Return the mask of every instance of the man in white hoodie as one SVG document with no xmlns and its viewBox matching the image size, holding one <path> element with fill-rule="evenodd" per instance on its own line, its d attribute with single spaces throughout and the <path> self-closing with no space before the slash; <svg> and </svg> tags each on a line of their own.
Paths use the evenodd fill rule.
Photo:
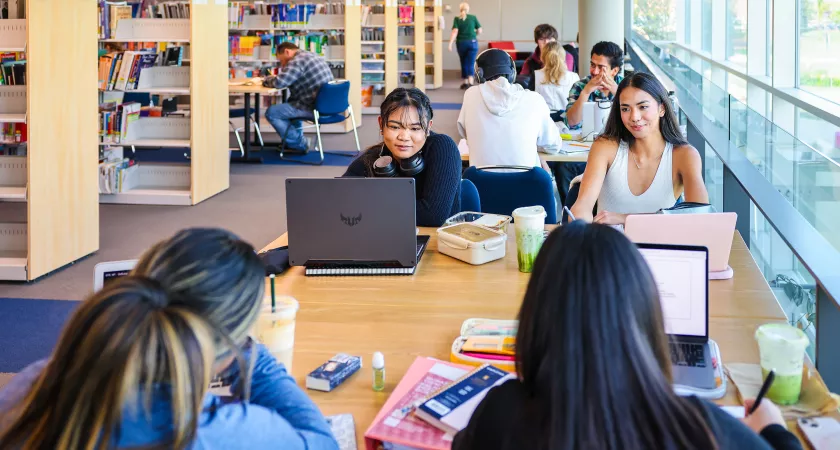
<svg viewBox="0 0 840 450">
<path fill-rule="evenodd" d="M 538 147 L 550 153 L 557 152 L 562 144 L 559 130 L 551 119 L 549 108 L 541 95 L 524 89 L 514 82 L 516 74 L 515 66 L 509 54 L 499 49 L 490 49 L 481 53 L 476 61 L 476 78 L 480 84 L 469 88 L 465 93 L 458 121 L 459 134 L 467 141 L 471 166 L 507 165 L 546 168 L 538 156 Z"/>
</svg>

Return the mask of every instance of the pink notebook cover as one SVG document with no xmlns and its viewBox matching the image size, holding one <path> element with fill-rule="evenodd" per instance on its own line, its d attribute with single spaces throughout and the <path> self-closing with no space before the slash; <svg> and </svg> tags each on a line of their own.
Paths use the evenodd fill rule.
<svg viewBox="0 0 840 450">
<path fill-rule="evenodd" d="M 472 369 L 471 367 L 419 356 L 412 364 L 368 429 L 365 433 L 365 445 L 367 450 L 376 450 L 380 441 L 429 450 L 450 450 L 452 441 L 446 438 L 444 432 L 414 416 L 411 412 L 411 407 L 415 402 L 426 398 L 459 378 Z"/>
</svg>

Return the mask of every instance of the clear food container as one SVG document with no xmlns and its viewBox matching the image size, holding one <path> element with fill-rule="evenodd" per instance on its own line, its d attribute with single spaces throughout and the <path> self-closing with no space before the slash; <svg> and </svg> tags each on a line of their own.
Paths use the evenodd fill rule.
<svg viewBox="0 0 840 450">
<path fill-rule="evenodd" d="M 478 265 L 503 258 L 506 252 L 506 246 L 507 234 L 502 232 L 468 223 L 462 223 L 449 226 L 445 226 L 437 230 L 438 242 L 438 252 L 474 265 Z"/>
<path fill-rule="evenodd" d="M 462 212 L 446 220 L 443 226 L 447 226 L 462 223 L 469 223 L 491 229 L 507 233 L 508 225 L 511 221 L 513 219 L 509 216 L 494 214 L 490 214 L 475 212 Z"/>
</svg>

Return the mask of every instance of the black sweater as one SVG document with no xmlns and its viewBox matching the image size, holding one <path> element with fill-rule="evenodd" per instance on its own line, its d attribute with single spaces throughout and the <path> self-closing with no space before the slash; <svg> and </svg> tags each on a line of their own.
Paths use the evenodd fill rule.
<svg viewBox="0 0 840 450">
<path fill-rule="evenodd" d="M 432 132 L 421 150 L 424 159 L 425 167 L 423 171 L 413 177 L 416 181 L 416 220 L 418 226 L 439 227 L 451 216 L 460 212 L 460 202 L 461 158 L 456 144 L 449 136 Z M 348 177 L 374 177 L 372 167 L 374 162 L 380 155 L 381 146 L 375 146 L 365 151 L 362 155 L 352 162 L 343 176 Z M 391 155 L 386 147 L 384 154 Z"/>
<path fill-rule="evenodd" d="M 519 380 L 511 380 L 491 390 L 476 410 L 467 427 L 456 435 L 451 450 L 495 450 L 542 449 L 539 439 L 544 433 L 534 410 L 534 404 Z M 796 437 L 782 426 L 772 425 L 765 428 L 759 436 L 739 421 L 717 406 L 694 397 L 688 397 L 689 402 L 697 408 L 705 419 L 716 440 L 720 450 L 736 449 L 741 450 L 757 449 L 766 450 L 802 450 L 802 446 Z"/>
</svg>

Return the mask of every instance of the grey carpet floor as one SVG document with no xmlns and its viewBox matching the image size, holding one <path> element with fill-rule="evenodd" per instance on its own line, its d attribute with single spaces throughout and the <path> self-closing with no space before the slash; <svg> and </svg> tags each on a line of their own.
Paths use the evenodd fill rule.
<svg viewBox="0 0 840 450">
<path fill-rule="evenodd" d="M 284 180 L 289 177 L 329 177 L 342 175 L 344 167 L 314 167 L 298 165 L 255 165 L 231 164 L 230 189 L 195 206 L 189 207 L 131 205 L 100 205 L 100 247 L 99 251 L 73 264 L 30 283 L 0 282 L 0 297 L 43 299 L 80 300 L 91 292 L 93 280 L 93 267 L 99 262 L 137 258 L 148 247 L 181 229 L 189 227 L 221 227 L 232 231 L 259 249 L 271 242 L 286 231 Z M 461 103 L 464 91 L 459 90 L 457 76 L 448 75 L 444 88 L 427 91 L 432 102 Z M 435 112 L 433 131 L 449 135 L 458 142 L 457 121 L 459 110 L 440 110 Z M 376 116 L 365 115 L 358 131 L 362 149 L 380 141 Z M 337 135 L 324 135 L 324 147 L 331 150 L 353 150 L 355 146 L 352 133 Z M 25 217 L 25 205 L 0 203 L 0 217 Z"/>
</svg>

